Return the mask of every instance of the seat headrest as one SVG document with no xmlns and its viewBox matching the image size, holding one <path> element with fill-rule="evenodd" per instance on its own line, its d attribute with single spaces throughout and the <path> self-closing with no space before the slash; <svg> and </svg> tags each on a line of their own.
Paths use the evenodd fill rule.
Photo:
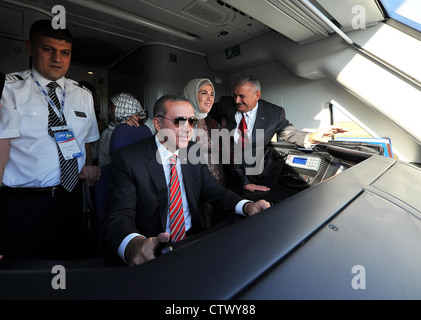
<svg viewBox="0 0 421 320">
<path fill-rule="evenodd" d="M 234 97 L 230 96 L 221 96 L 218 102 L 218 112 L 220 116 L 226 115 L 227 110 L 232 109 L 236 109 L 234 99 Z"/>
<path fill-rule="evenodd" d="M 124 123 L 117 126 L 114 130 L 111 136 L 109 150 L 110 154 L 116 150 L 121 148 L 127 145 L 142 141 L 144 139 L 152 135 L 151 130 L 144 123 L 138 127 L 130 126 Z"/>
</svg>

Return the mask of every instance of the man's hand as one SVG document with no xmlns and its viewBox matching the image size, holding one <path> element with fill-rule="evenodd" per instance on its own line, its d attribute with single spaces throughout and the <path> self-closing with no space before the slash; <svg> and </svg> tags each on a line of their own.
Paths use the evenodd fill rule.
<svg viewBox="0 0 421 320">
<path fill-rule="evenodd" d="M 0 139 L 0 188 L 3 180 L 4 171 L 9 158 L 10 152 L 10 139 Z"/>
<path fill-rule="evenodd" d="M 141 120 L 139 116 L 135 114 L 133 114 L 128 118 L 126 119 L 125 123 L 130 126 L 139 127 L 141 123 Z"/>
<path fill-rule="evenodd" d="M 153 237 L 147 238 L 140 236 L 133 238 L 127 245 L 125 252 L 125 259 L 129 265 L 138 265 L 155 258 L 154 252 L 160 242 L 168 242 L 170 239 L 170 235 L 167 233 L 160 233 L 157 237 Z"/>
<path fill-rule="evenodd" d="M 86 184 L 90 187 L 95 185 L 98 180 L 99 182 L 99 180 L 101 176 L 101 169 L 97 166 L 84 166 L 79 174 L 79 178 L 83 180 L 85 180 Z"/>
<path fill-rule="evenodd" d="M 243 209 L 244 213 L 248 216 L 251 216 L 257 213 L 270 207 L 271 206 L 270 203 L 265 200 L 260 200 L 256 202 L 249 202 L 244 205 Z"/>
<path fill-rule="evenodd" d="M 341 127 L 335 126 L 334 127 L 333 125 L 328 127 L 312 133 L 309 136 L 309 142 L 313 144 L 321 143 L 325 143 L 329 141 L 332 136 L 339 133 L 343 133 L 349 131 L 346 129 Z"/>
<path fill-rule="evenodd" d="M 247 184 L 243 186 L 244 189 L 251 192 L 258 191 L 268 191 L 271 189 L 267 187 L 262 185 L 251 184 Z"/>
</svg>

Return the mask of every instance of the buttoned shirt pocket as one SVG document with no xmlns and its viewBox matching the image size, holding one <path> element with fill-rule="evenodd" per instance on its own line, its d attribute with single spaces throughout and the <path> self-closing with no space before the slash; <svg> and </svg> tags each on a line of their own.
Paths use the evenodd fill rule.
<svg viewBox="0 0 421 320">
<path fill-rule="evenodd" d="M 20 120 L 20 126 L 21 136 L 26 137 L 38 138 L 45 137 L 48 133 L 48 107 L 37 107 L 26 105 L 20 105 L 18 109 Z"/>
</svg>

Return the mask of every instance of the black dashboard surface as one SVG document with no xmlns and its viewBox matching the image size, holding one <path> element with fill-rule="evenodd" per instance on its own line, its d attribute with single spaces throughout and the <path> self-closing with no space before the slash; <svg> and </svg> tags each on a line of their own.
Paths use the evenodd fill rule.
<svg viewBox="0 0 421 320">
<path fill-rule="evenodd" d="M 390 158 L 376 155 L 329 179 L 282 201 L 265 211 L 200 238 L 156 259 L 136 267 L 116 266 L 112 267 L 106 266 L 100 260 L 69 264 L 66 268 L 66 290 L 56 290 L 52 289 L 52 266 L 61 262 L 45 261 L 35 268 L 14 270 L 0 265 L 0 299 L 183 299 L 193 300 L 222 299 L 421 299 L 421 252 L 418 248 L 421 241 L 421 200 L 417 191 L 416 181 L 421 181 L 421 170 Z"/>
</svg>

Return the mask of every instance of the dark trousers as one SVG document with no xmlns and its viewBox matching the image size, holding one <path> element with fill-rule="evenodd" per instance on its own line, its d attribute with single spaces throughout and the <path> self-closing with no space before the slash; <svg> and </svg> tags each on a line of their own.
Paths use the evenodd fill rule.
<svg viewBox="0 0 421 320">
<path fill-rule="evenodd" d="M 20 192 L 6 188 L 0 188 L 0 254 L 13 257 L 47 258 L 52 259 L 65 259 L 78 258 L 86 256 L 87 225 L 82 212 L 82 196 L 80 184 L 71 192 L 62 191 L 54 195 L 42 192 Z"/>
</svg>

